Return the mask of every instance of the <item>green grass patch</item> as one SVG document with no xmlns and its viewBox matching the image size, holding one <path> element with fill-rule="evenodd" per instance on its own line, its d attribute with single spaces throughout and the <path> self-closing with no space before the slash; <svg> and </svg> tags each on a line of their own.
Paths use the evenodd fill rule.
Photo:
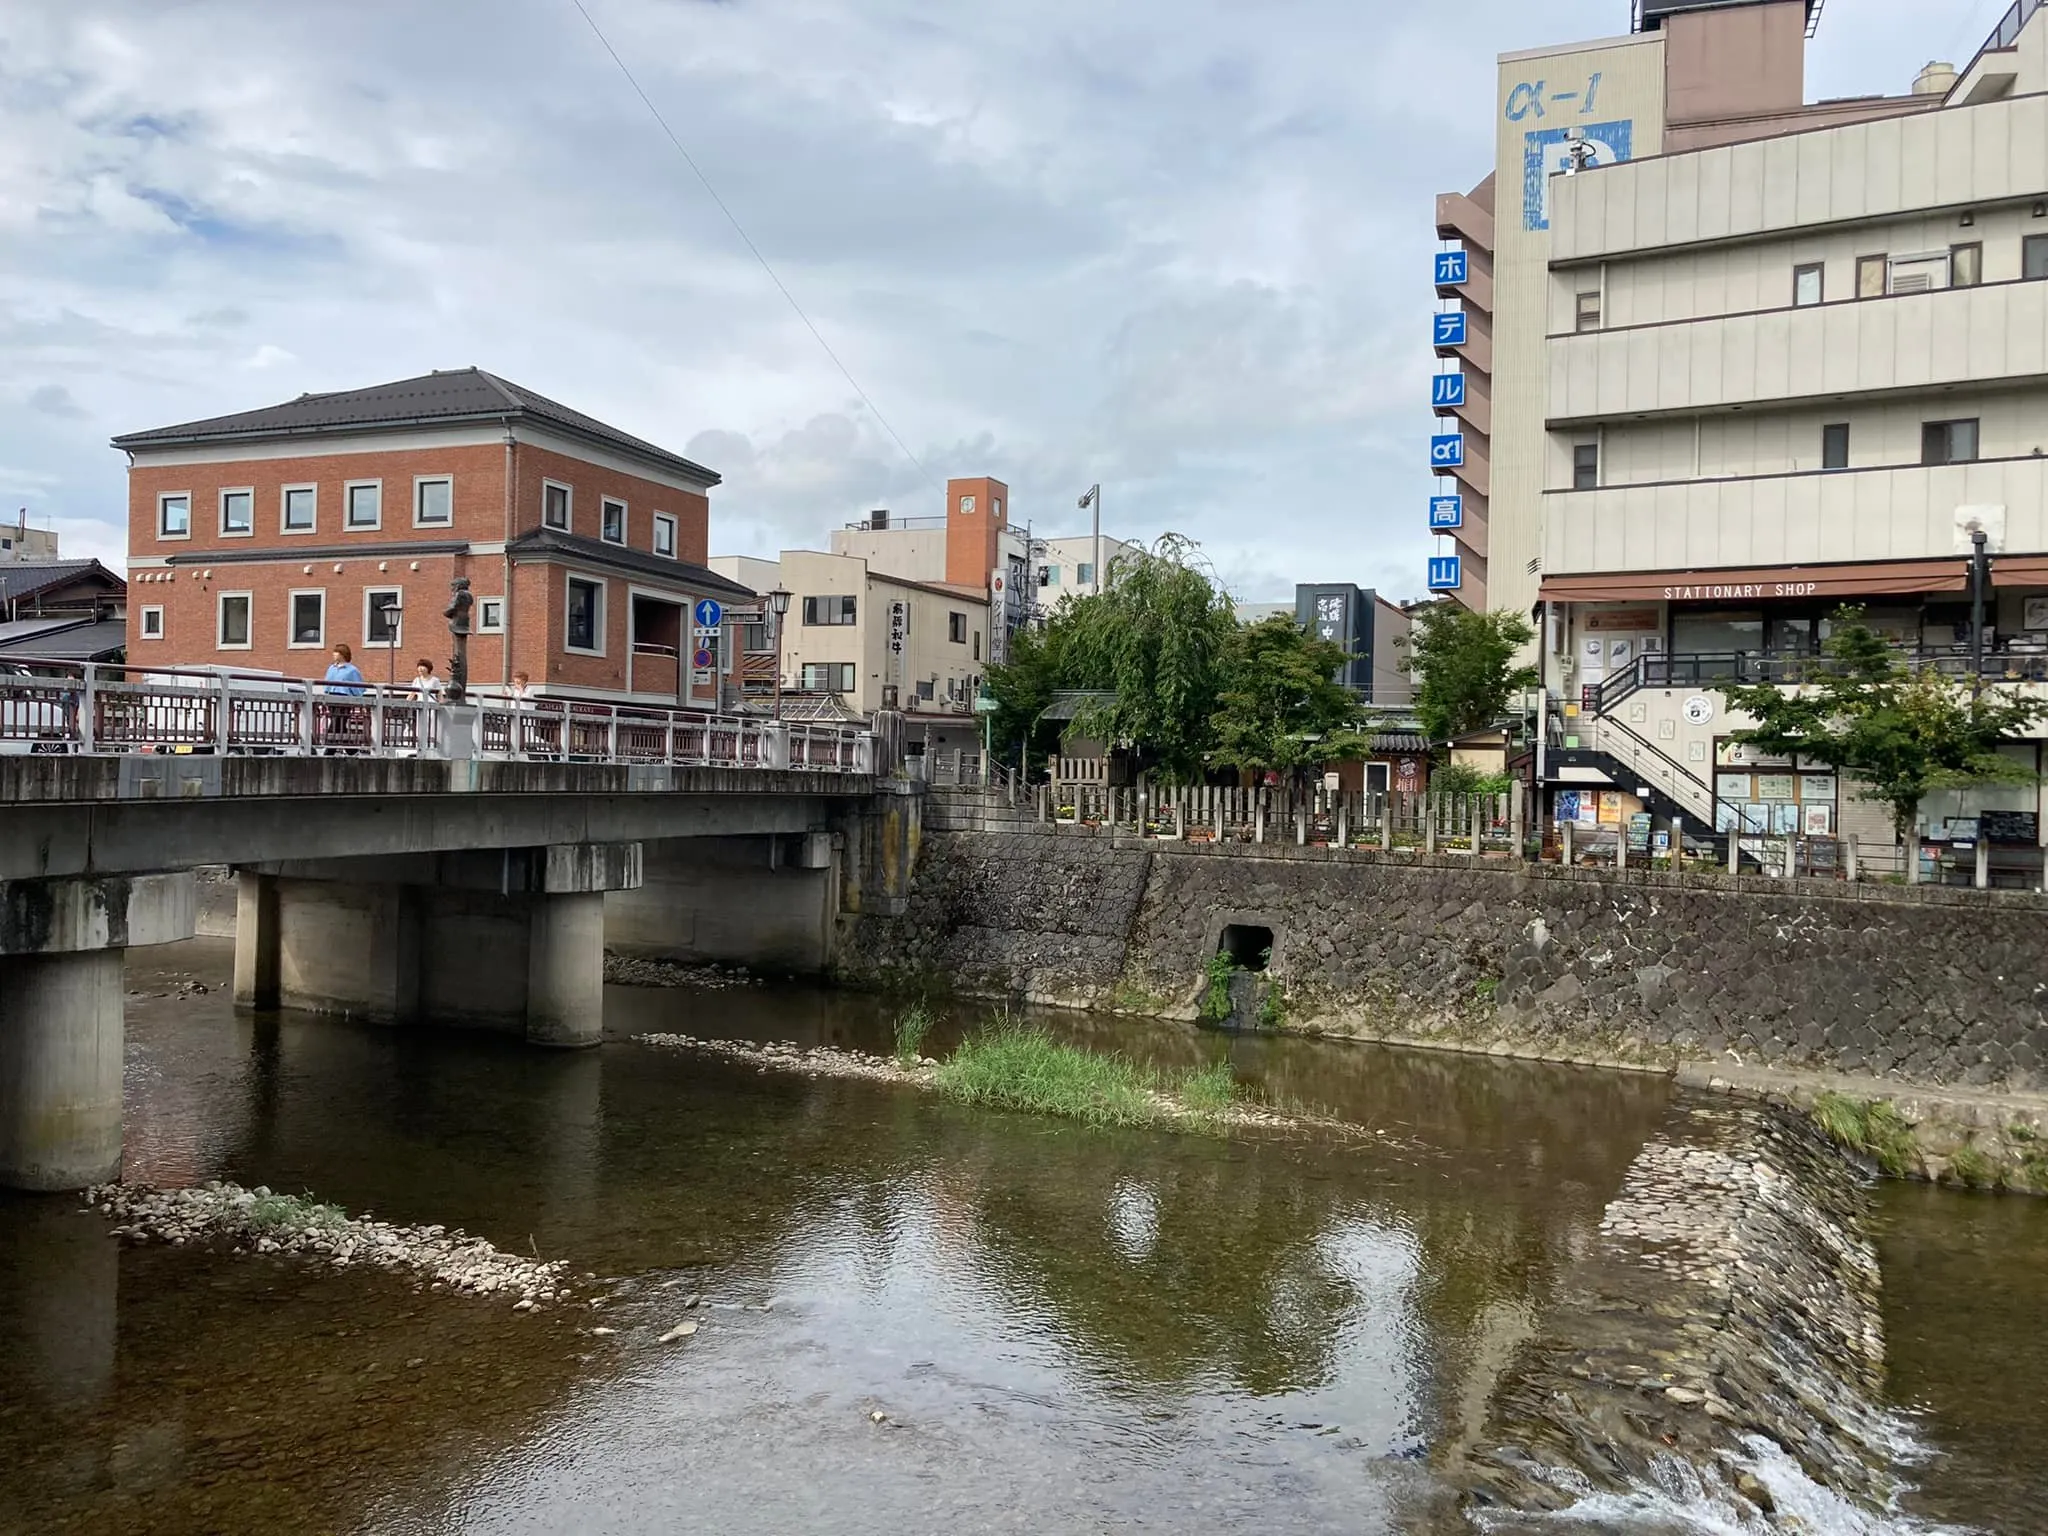
<svg viewBox="0 0 2048 1536">
<path fill-rule="evenodd" d="M 1973 1144 L 1964 1144 L 1949 1157 L 1948 1172 L 1953 1178 L 1970 1188 L 1991 1188 L 1999 1182 L 1993 1165 L 1982 1149 Z"/>
<path fill-rule="evenodd" d="M 1285 1025 L 1288 1010 L 1283 990 L 1277 983 L 1269 983 L 1257 1009 L 1257 1022 L 1263 1029 L 1278 1030 Z"/>
<path fill-rule="evenodd" d="M 314 1201 L 311 1196 L 293 1196 L 266 1192 L 257 1195 L 248 1208 L 247 1219 L 251 1228 L 261 1232 L 297 1231 L 337 1227 L 345 1223 L 348 1217 L 341 1206 Z"/>
<path fill-rule="evenodd" d="M 1482 1000 L 1492 1000 L 1495 996 L 1502 980 L 1497 977 L 1487 976 L 1479 979 L 1475 984 L 1475 995 Z"/>
<path fill-rule="evenodd" d="M 898 1014 L 893 1025 L 893 1032 L 896 1056 L 899 1063 L 914 1063 L 922 1054 L 922 1047 L 936 1021 L 933 1012 L 923 1000 L 919 1000 Z"/>
<path fill-rule="evenodd" d="M 1911 1126 L 1890 1102 L 1881 1100 L 1860 1100 L 1838 1093 L 1825 1091 L 1816 1098 L 1811 1114 L 1824 1132 L 1840 1144 L 1873 1159 L 1883 1171 L 1894 1177 L 1908 1177 L 1920 1164 Z"/>
<path fill-rule="evenodd" d="M 1210 957 L 1206 969 L 1206 985 L 1198 1012 L 1199 1017 L 1208 1022 L 1221 1023 L 1230 1017 L 1232 1007 L 1230 993 L 1232 979 L 1238 967 L 1229 954 L 1220 951 Z"/>
<path fill-rule="evenodd" d="M 1098 1055 L 1058 1041 L 1042 1028 L 1000 1019 L 964 1041 L 937 1071 L 938 1090 L 963 1103 L 1065 1117 L 1098 1127 L 1182 1124 L 1216 1119 L 1237 1095 L 1227 1062 L 1175 1074 L 1161 1074 L 1116 1055 Z"/>
</svg>

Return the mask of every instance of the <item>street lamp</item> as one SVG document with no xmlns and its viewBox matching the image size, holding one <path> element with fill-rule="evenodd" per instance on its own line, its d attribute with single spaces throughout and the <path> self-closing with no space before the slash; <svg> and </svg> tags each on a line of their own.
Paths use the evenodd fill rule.
<svg viewBox="0 0 2048 1536">
<path fill-rule="evenodd" d="M 775 659 L 774 718 L 779 725 L 782 717 L 782 641 L 783 619 L 790 606 L 792 594 L 779 584 L 767 595 L 774 618 Z"/>
<path fill-rule="evenodd" d="M 1092 509 L 1093 571 L 1092 593 L 1098 594 L 1103 590 L 1102 545 L 1100 519 L 1100 486 L 1097 482 L 1078 501 L 1077 506 L 1081 509 Z"/>
<path fill-rule="evenodd" d="M 387 631 L 388 667 L 388 691 L 395 692 L 395 678 L 396 656 L 399 648 L 403 606 L 402 593 L 394 592 L 389 599 L 380 605 Z"/>
</svg>

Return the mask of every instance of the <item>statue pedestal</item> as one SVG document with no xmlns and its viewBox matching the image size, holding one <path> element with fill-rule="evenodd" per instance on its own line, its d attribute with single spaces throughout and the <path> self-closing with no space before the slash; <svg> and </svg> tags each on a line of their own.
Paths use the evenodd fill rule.
<svg viewBox="0 0 2048 1536">
<path fill-rule="evenodd" d="M 469 760 L 481 755 L 481 710 L 479 706 L 464 703 L 440 705 L 438 712 L 437 744 L 433 755 L 448 760 Z"/>
</svg>

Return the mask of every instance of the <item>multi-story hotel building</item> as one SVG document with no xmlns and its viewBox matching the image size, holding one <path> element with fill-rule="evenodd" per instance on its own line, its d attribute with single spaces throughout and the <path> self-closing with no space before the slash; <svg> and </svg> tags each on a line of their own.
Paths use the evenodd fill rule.
<svg viewBox="0 0 2048 1536">
<path fill-rule="evenodd" d="M 752 605 L 754 594 L 705 568 L 709 492 L 720 480 L 711 470 L 481 370 L 469 367 L 347 392 L 305 395 L 282 405 L 116 437 L 130 458 L 128 661 L 141 667 L 221 667 L 318 678 L 336 641 L 348 644 L 368 681 L 407 680 L 422 657 L 444 674 L 452 645 L 444 614 L 455 577 L 468 577 L 473 601 L 468 655 L 472 688 L 500 689 L 522 670 L 540 695 L 712 707 L 737 664 L 730 623 L 701 635 L 691 616 L 698 601 Z M 708 649 L 712 666 L 692 665 Z"/>
<path fill-rule="evenodd" d="M 1736 728 L 1715 686 L 1814 651 L 1845 600 L 1924 665 L 1971 667 L 1971 534 L 1984 533 L 1992 559 L 1982 643 L 1990 676 L 2035 679 L 2048 663 L 2048 20 L 2041 0 L 2018 0 L 1964 69 L 1931 64 L 1904 94 L 1805 104 L 1802 61 L 1818 0 L 1639 0 L 1633 32 L 1622 38 L 1504 57 L 1499 65 L 1497 170 L 1470 193 L 1439 198 L 1439 355 L 1457 360 L 1460 383 L 1437 386 L 1441 464 L 1460 459 L 1433 511 L 1460 562 L 1433 566 L 1433 582 L 1468 604 L 1533 614 L 1553 719 L 1545 778 L 1708 826 L 1889 839 L 1881 814 L 1808 765 L 1760 763 L 1725 739 Z M 1959 819 L 1980 808 L 2038 812 L 2037 791 L 2022 787 L 1962 796 Z"/>
</svg>

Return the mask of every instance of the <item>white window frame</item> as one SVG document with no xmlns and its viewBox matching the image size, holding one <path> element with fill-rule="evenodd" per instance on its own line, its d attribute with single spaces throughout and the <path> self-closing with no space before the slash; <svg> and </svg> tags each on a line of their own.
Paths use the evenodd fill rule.
<svg viewBox="0 0 2048 1536">
<path fill-rule="evenodd" d="M 545 529 L 552 529 L 566 533 L 573 532 L 574 516 L 574 488 L 567 483 L 544 478 L 542 482 L 541 526 Z M 558 525 L 548 521 L 548 494 L 551 489 L 563 492 L 564 521 Z"/>
<path fill-rule="evenodd" d="M 316 483 L 296 483 L 279 486 L 279 530 L 282 535 L 301 536 L 316 534 L 318 530 L 318 492 Z M 298 491 L 308 493 L 312 499 L 312 519 L 304 528 L 294 528 L 289 525 L 288 512 L 291 496 Z"/>
<path fill-rule="evenodd" d="M 191 532 L 192 520 L 191 515 L 192 495 L 190 491 L 159 493 L 157 497 L 157 539 L 189 541 L 192 536 Z M 181 500 L 185 503 L 185 531 L 177 533 L 167 531 L 164 517 L 166 505 L 170 500 Z"/>
<path fill-rule="evenodd" d="M 653 514 L 652 552 L 660 557 L 678 559 L 678 519 L 672 514 L 657 512 Z M 662 548 L 664 530 L 667 536 L 667 549 Z"/>
<path fill-rule="evenodd" d="M 382 479 L 346 480 L 342 488 L 342 498 L 343 532 L 381 530 L 382 521 Z M 377 497 L 377 517 L 368 523 L 359 523 L 352 520 L 353 509 L 352 498 L 353 492 L 364 487 L 375 490 Z"/>
<path fill-rule="evenodd" d="M 601 496 L 599 538 L 603 542 L 624 546 L 629 542 L 630 510 L 628 502 L 624 499 L 610 496 Z M 616 538 L 612 537 L 607 528 L 609 510 L 615 507 L 619 510 L 619 533 Z"/>
<path fill-rule="evenodd" d="M 454 522 L 453 473 L 435 473 L 415 476 L 413 480 L 412 499 L 412 521 L 415 528 L 453 528 Z M 434 483 L 445 483 L 448 488 L 448 516 L 445 520 L 423 521 L 421 517 L 422 497 L 422 487 Z"/>
<path fill-rule="evenodd" d="M 404 648 L 404 625 L 409 609 L 404 586 L 387 584 L 365 587 L 362 597 L 362 609 L 361 648 L 390 650 Z M 383 605 L 373 605 L 371 599 L 374 594 L 397 593 L 401 600 L 401 611 L 397 630 L 388 640 L 372 640 L 372 615 Z"/>
<path fill-rule="evenodd" d="M 254 537 L 256 512 L 254 487 L 222 487 L 217 493 L 217 526 L 220 536 L 224 538 Z M 231 495 L 247 496 L 249 511 L 248 526 L 239 530 L 231 530 L 226 523 L 226 500 Z"/>
<path fill-rule="evenodd" d="M 216 594 L 216 651 L 245 651 L 252 650 L 255 625 L 254 616 L 253 592 L 245 590 L 233 591 L 221 591 Z M 239 643 L 226 643 L 224 620 L 226 603 L 231 599 L 242 599 L 245 605 L 245 632 L 248 638 Z"/>
<path fill-rule="evenodd" d="M 475 634 L 504 634 L 505 599 L 502 595 L 478 596 L 475 611 L 477 616 Z M 489 616 L 494 605 L 498 614 L 494 623 Z"/>
<path fill-rule="evenodd" d="M 318 650 L 326 648 L 327 593 L 325 588 L 312 589 L 290 589 L 287 594 L 286 633 L 286 648 Z M 302 597 L 317 597 L 320 601 L 320 633 L 313 641 L 302 641 L 296 638 L 296 603 Z"/>
<path fill-rule="evenodd" d="M 564 616 L 563 647 L 566 653 L 601 657 L 605 655 L 608 617 L 608 582 L 603 578 L 572 571 L 564 571 Z M 569 601 L 570 583 L 586 583 L 596 589 L 597 599 L 593 620 L 594 647 L 585 647 L 573 644 L 569 639 L 570 606 Z"/>
<path fill-rule="evenodd" d="M 140 639 L 160 641 L 165 638 L 164 606 L 160 605 L 147 605 L 140 608 L 140 625 L 138 633 Z"/>
</svg>

